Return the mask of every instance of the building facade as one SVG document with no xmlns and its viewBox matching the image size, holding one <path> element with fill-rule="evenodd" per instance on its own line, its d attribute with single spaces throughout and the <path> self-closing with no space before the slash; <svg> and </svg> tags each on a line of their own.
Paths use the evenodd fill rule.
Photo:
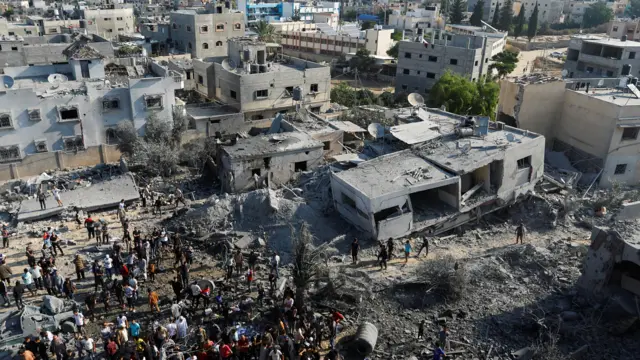
<svg viewBox="0 0 640 360">
<path fill-rule="evenodd" d="M 63 52 L 68 46 L 79 38 L 89 42 L 93 48 L 106 57 L 113 57 L 114 53 L 112 43 L 96 35 L 90 36 L 80 35 L 72 36 L 68 34 L 61 34 L 57 35 L 49 35 L 24 37 L 18 36 L 7 36 L 0 38 L 0 64 L 4 64 L 4 66 L 25 66 L 66 63 L 67 59 Z"/>
<path fill-rule="evenodd" d="M 640 42 L 630 41 L 623 38 L 603 38 L 592 36 L 573 36 L 570 41 L 567 53 L 567 57 L 564 67 L 569 78 L 590 78 L 611 77 L 615 78 L 628 75 L 638 75 L 640 68 Z"/>
<path fill-rule="evenodd" d="M 636 41 L 640 39 L 640 20 L 636 19 L 615 19 L 608 24 L 607 31 L 607 35 L 612 38 L 620 39 L 626 35 L 628 40 Z"/>
<path fill-rule="evenodd" d="M 91 29 L 91 31 L 107 39 L 115 39 L 119 35 L 128 34 L 136 32 L 134 12 L 133 8 L 119 8 L 117 9 L 87 9 L 83 10 L 83 16 L 87 23 L 87 27 Z"/>
</svg>

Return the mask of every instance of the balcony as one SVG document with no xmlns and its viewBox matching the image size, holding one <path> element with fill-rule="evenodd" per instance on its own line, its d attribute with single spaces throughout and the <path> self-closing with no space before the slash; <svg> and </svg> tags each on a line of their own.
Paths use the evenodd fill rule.
<svg viewBox="0 0 640 360">
<path fill-rule="evenodd" d="M 582 53 L 580 53 L 578 59 L 581 63 L 582 62 L 586 64 L 591 64 L 603 67 L 614 69 L 620 68 L 623 64 L 623 60 L 619 59 L 602 57 L 601 56 L 589 55 Z"/>
</svg>

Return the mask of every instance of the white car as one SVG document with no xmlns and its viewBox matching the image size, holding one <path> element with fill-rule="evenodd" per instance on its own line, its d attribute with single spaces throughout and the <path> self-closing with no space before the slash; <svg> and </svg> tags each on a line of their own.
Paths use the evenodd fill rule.
<svg viewBox="0 0 640 360">
<path fill-rule="evenodd" d="M 563 53 L 559 52 L 552 52 L 550 56 L 554 58 L 561 58 L 563 55 Z"/>
</svg>

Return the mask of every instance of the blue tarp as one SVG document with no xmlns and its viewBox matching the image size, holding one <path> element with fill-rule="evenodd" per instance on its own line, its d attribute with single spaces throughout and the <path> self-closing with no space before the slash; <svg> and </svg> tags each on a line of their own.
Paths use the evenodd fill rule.
<svg viewBox="0 0 640 360">
<path fill-rule="evenodd" d="M 379 21 L 379 19 L 377 15 L 365 14 L 362 14 L 358 15 L 358 20 L 363 21 L 375 21 L 375 22 Z"/>
</svg>

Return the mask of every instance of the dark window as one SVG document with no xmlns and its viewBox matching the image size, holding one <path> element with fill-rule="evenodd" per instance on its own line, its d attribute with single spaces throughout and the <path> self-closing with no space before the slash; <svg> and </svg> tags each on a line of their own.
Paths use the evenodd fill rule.
<svg viewBox="0 0 640 360">
<path fill-rule="evenodd" d="M 633 52 L 630 52 L 629 55 L 629 59 L 635 59 L 635 54 L 637 53 Z"/>
<path fill-rule="evenodd" d="M 614 173 L 616 175 L 624 174 L 626 171 L 627 164 L 619 164 L 617 165 L 616 165 Z"/>
<path fill-rule="evenodd" d="M 435 56 L 429 56 L 428 59 L 429 62 L 437 62 L 437 57 Z"/>
<path fill-rule="evenodd" d="M 342 203 L 346 205 L 355 209 L 356 208 L 356 204 L 354 200 L 346 194 L 342 193 L 341 195 L 342 201 Z"/>
<path fill-rule="evenodd" d="M 264 89 L 266 90 L 257 90 L 255 94 L 256 94 L 256 98 L 267 98 L 268 96 L 268 90 Z"/>
<path fill-rule="evenodd" d="M 433 73 L 427 72 L 426 77 L 431 79 L 435 79 L 436 75 L 437 74 Z"/>
<path fill-rule="evenodd" d="M 235 91 L 231 90 L 230 91 L 230 97 L 234 99 L 238 98 L 237 97 L 237 95 Z"/>
<path fill-rule="evenodd" d="M 235 23 L 234 26 L 234 30 L 241 30 L 242 28 L 242 27 L 241 23 Z"/>
<path fill-rule="evenodd" d="M 310 87 L 310 91 L 313 92 L 318 92 L 319 86 L 318 88 L 318 84 L 311 84 Z"/>
<path fill-rule="evenodd" d="M 403 74 L 409 75 L 410 74 L 410 70 L 408 69 L 403 69 Z"/>
<path fill-rule="evenodd" d="M 33 109 L 28 111 L 29 116 L 29 120 L 34 121 L 40 121 L 41 119 L 40 109 Z"/>
<path fill-rule="evenodd" d="M 13 32 L 8 32 L 9 37 L 10 36 L 14 36 L 16 34 Z"/>
<path fill-rule="evenodd" d="M 405 53 L 404 57 L 407 58 L 411 58 L 412 54 L 408 52 L 405 52 Z"/>
<path fill-rule="evenodd" d="M 517 160 L 517 165 L 518 169 L 523 169 L 530 168 L 531 166 L 531 156 L 528 156 Z"/>
<path fill-rule="evenodd" d="M 270 157 L 266 157 L 264 158 L 263 159 L 264 167 L 267 169 L 271 168 L 270 167 L 270 162 L 271 158 Z"/>
<path fill-rule="evenodd" d="M 0 128 L 7 128 L 12 126 L 11 121 L 11 116 L 8 114 L 4 114 L 0 115 Z"/>
<path fill-rule="evenodd" d="M 199 84 L 203 84 L 204 81 L 202 80 L 204 80 L 202 75 L 198 75 L 198 82 Z"/>
<path fill-rule="evenodd" d="M 216 24 L 216 31 L 224 31 L 224 24 Z"/>
<path fill-rule="evenodd" d="M 215 47 L 219 47 L 223 46 L 223 45 L 222 41 L 217 41 L 215 45 L 217 46 Z"/>
<path fill-rule="evenodd" d="M 331 142 L 329 141 L 324 141 L 323 144 L 323 150 L 330 150 L 331 146 Z"/>
<path fill-rule="evenodd" d="M 46 141 L 38 141 L 36 142 L 35 143 L 36 151 L 39 152 L 46 152 L 48 151 Z"/>
<path fill-rule="evenodd" d="M 294 171 L 297 172 L 306 171 L 307 169 L 307 161 L 302 161 L 298 162 L 295 162 L 294 165 Z"/>
<path fill-rule="evenodd" d="M 0 160 L 3 161 L 12 160 L 16 160 L 20 159 L 20 152 L 18 147 L 16 146 L 12 146 L 10 147 L 6 147 L 0 148 Z"/>
<path fill-rule="evenodd" d="M 456 59 L 450 59 L 450 64 L 452 65 L 456 65 L 458 64 L 458 60 Z"/>
<path fill-rule="evenodd" d="M 637 139 L 640 128 L 636 127 L 628 127 L 630 128 L 625 128 L 623 129 L 622 138 L 621 140 L 635 140 Z"/>
<path fill-rule="evenodd" d="M 612 77 L 613 75 L 613 71 L 607 71 L 606 74 L 607 77 Z"/>
<path fill-rule="evenodd" d="M 209 47 L 208 43 L 203 43 L 202 45 L 203 49 L 208 49 Z"/>
<path fill-rule="evenodd" d="M 252 176 L 257 175 L 257 176 L 261 176 L 261 169 L 259 168 L 255 168 L 257 169 L 252 169 Z"/>
<path fill-rule="evenodd" d="M 205 26 L 201 26 L 200 29 L 201 33 L 207 33 L 208 31 L 208 26 L 204 25 Z"/>
<path fill-rule="evenodd" d="M 118 109 L 119 107 L 119 100 L 115 99 L 106 99 L 108 100 L 103 100 L 103 110 Z"/>
<path fill-rule="evenodd" d="M 288 97 L 289 98 L 293 96 L 293 91 L 294 87 L 292 86 L 290 86 L 285 88 L 285 92 L 284 97 Z"/>
<path fill-rule="evenodd" d="M 60 116 L 61 120 L 74 120 L 79 118 L 79 116 L 78 109 L 74 107 L 74 108 L 61 109 L 60 112 Z"/>
<path fill-rule="evenodd" d="M 407 90 L 408 89 L 408 85 L 404 84 L 402 85 L 401 86 L 402 90 Z"/>
<path fill-rule="evenodd" d="M 147 109 L 161 109 L 163 105 L 162 104 L 162 97 L 160 96 L 153 96 L 151 97 L 147 97 L 145 100 Z"/>
<path fill-rule="evenodd" d="M 11 49 L 13 51 L 18 51 L 18 47 L 12 46 Z"/>
<path fill-rule="evenodd" d="M 118 22 L 119 21 L 122 21 L 124 19 L 121 17 L 117 17 Z"/>
<path fill-rule="evenodd" d="M 191 32 L 191 27 L 190 26 L 186 26 L 186 30 L 187 32 Z"/>
</svg>

